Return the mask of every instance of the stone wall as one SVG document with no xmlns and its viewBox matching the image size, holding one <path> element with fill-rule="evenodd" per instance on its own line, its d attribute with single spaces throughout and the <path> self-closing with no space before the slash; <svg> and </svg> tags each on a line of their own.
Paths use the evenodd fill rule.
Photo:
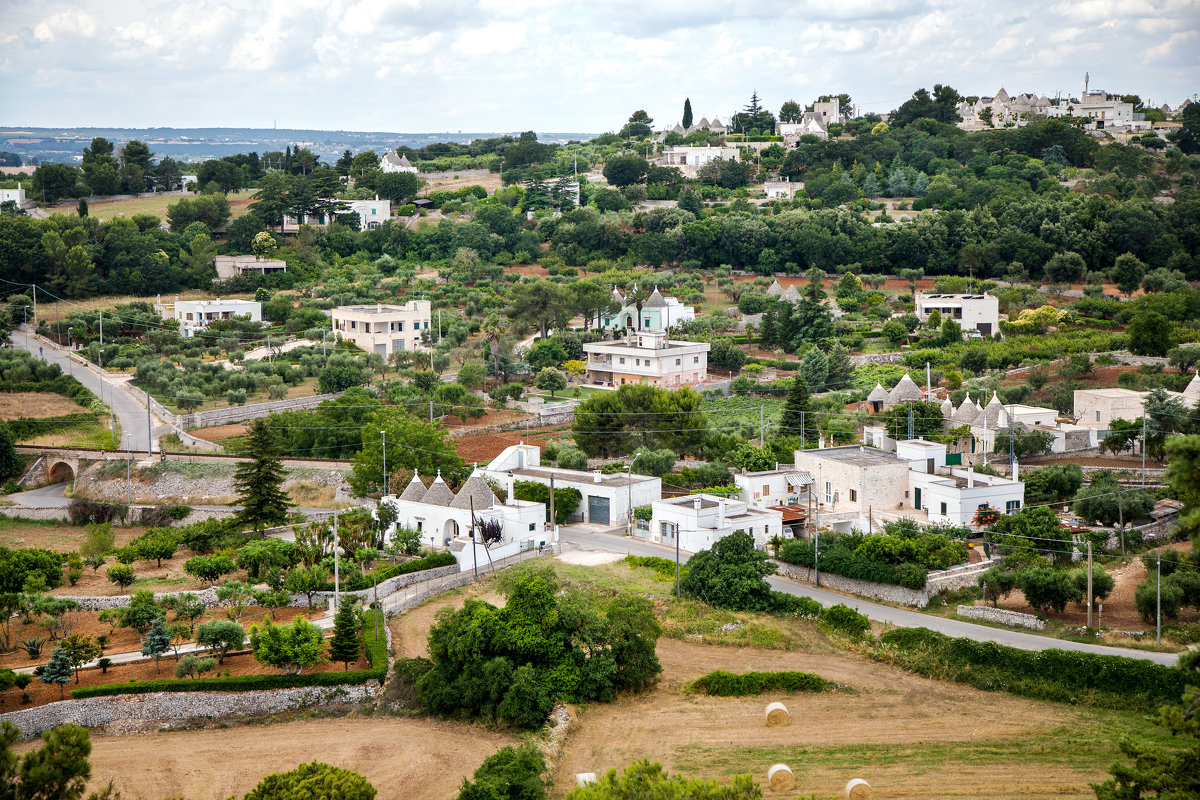
<svg viewBox="0 0 1200 800">
<path fill-rule="evenodd" d="M 168 692 L 66 700 L 4 714 L 3 718 L 16 726 L 24 738 L 34 737 L 58 725 L 70 722 L 88 727 L 99 727 L 123 721 L 153 720 L 172 728 L 172 723 L 184 723 L 197 719 L 231 716 L 260 716 L 320 705 L 364 702 L 373 698 L 379 690 L 377 685 L 345 685 L 332 687 L 310 687 L 230 693 L 206 692 Z"/>
<path fill-rule="evenodd" d="M 932 571 L 928 573 L 926 587 L 919 591 L 896 585 L 879 583 L 856 579 L 821 571 L 820 576 L 821 586 L 865 598 L 924 608 L 932 597 L 945 590 L 955 590 L 976 585 L 980 574 L 991 566 L 991 561 L 977 564 L 960 565 L 944 571 Z M 808 584 L 813 584 L 813 569 L 776 560 L 779 575 Z"/>
<path fill-rule="evenodd" d="M 458 574 L 460 567 L 456 564 L 443 567 L 415 572 L 392 577 L 379 584 L 378 593 L 381 600 L 408 586 Z M 373 602 L 376 588 L 372 587 L 364 590 L 340 592 L 343 597 L 356 597 L 365 604 Z M 293 594 L 289 602 L 289 606 L 307 606 L 308 600 L 304 594 Z M 319 592 L 314 595 L 314 603 L 320 604 L 332 601 L 334 592 Z"/>
<path fill-rule="evenodd" d="M 287 410 L 306 410 L 316 408 L 321 402 L 339 397 L 344 393 L 325 394 L 224 408 L 189 414 L 178 415 L 177 422 L 179 426 L 185 428 L 197 428 L 229 424 L 267 416 L 272 412 Z"/>
<path fill-rule="evenodd" d="M 1036 616 L 999 608 L 995 608 L 988 606 L 970 606 L 958 605 L 956 614 L 963 617 L 1042 631 L 1045 625 L 1044 621 Z"/>
</svg>

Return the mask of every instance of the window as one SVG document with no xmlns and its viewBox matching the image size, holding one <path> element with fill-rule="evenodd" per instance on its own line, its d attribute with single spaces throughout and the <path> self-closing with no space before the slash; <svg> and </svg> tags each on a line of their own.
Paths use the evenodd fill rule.
<svg viewBox="0 0 1200 800">
<path fill-rule="evenodd" d="M 396 323 L 397 327 L 396 329 L 399 333 L 404 331 L 404 322 L 400 321 Z"/>
<path fill-rule="evenodd" d="M 940 505 L 940 515 L 944 517 L 947 515 L 947 504 L 943 501 Z"/>
<path fill-rule="evenodd" d="M 351 330 L 356 330 L 357 328 L 357 322 L 352 320 L 350 323 L 351 327 Z"/>
<path fill-rule="evenodd" d="M 1006 502 L 1005 514 L 1012 514 L 1021 508 L 1021 500 L 1011 500 Z"/>
<path fill-rule="evenodd" d="M 529 531 L 534 531 L 536 523 L 529 523 Z"/>
<path fill-rule="evenodd" d="M 699 358 L 698 356 L 694 356 L 693 363 L 695 364 L 699 362 Z"/>
<path fill-rule="evenodd" d="M 625 357 L 619 357 L 619 364 L 624 365 L 625 363 Z"/>
<path fill-rule="evenodd" d="M 854 489 L 849 489 L 849 502 L 857 502 L 857 491 Z"/>
<path fill-rule="evenodd" d="M 651 323 L 649 318 L 646 318 L 644 323 L 644 327 L 650 327 Z"/>
<path fill-rule="evenodd" d="M 635 358 L 635 366 L 641 366 L 641 359 L 639 358 Z"/>
<path fill-rule="evenodd" d="M 677 366 L 681 366 L 681 360 L 682 359 L 678 358 L 676 359 L 675 360 L 675 365 Z"/>
<path fill-rule="evenodd" d="M 1096 421 L 1100 423 L 1101 413 L 1098 409 L 1095 413 L 1096 415 Z"/>
<path fill-rule="evenodd" d="M 761 496 L 766 497 L 770 495 L 770 485 L 765 483 L 762 487 Z"/>
<path fill-rule="evenodd" d="M 825 482 L 825 503 L 833 503 L 833 494 L 832 487 L 830 482 Z"/>
</svg>

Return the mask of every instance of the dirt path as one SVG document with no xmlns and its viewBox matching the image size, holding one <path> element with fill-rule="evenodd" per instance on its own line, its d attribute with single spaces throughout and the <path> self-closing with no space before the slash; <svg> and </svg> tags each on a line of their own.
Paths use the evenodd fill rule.
<svg viewBox="0 0 1200 800">
<path fill-rule="evenodd" d="M 113 736 L 93 735 L 91 791 L 99 788 L 111 778 L 125 800 L 160 800 L 165 797 L 218 798 L 241 796 L 252 789 L 265 775 L 317 760 L 362 773 L 377 789 L 379 800 L 444 800 L 455 795 L 463 777 L 470 776 L 486 756 L 517 739 L 472 725 L 431 720 L 383 717 L 353 717 L 215 729 Z"/>
<path fill-rule="evenodd" d="M 461 608 L 467 598 L 481 599 L 498 606 L 504 605 L 504 598 L 493 591 L 490 587 L 482 591 L 478 585 L 470 585 L 448 597 L 439 598 L 393 618 L 388 623 L 392 633 L 394 648 L 398 657 L 415 658 L 428 656 L 427 640 L 429 631 L 435 620 L 437 613 L 444 608 Z"/>
</svg>

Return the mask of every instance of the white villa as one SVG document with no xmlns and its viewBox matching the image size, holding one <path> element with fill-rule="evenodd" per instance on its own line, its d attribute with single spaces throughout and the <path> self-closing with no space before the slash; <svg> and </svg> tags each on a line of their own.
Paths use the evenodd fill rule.
<svg viewBox="0 0 1200 800">
<path fill-rule="evenodd" d="M 656 287 L 643 304 L 640 313 L 636 306 L 628 301 L 627 297 L 614 287 L 612 294 L 614 301 L 621 306 L 617 311 L 610 313 L 598 314 L 594 321 L 597 328 L 602 331 L 623 328 L 633 330 L 646 330 L 665 331 L 684 322 L 695 320 L 695 310 L 673 297 L 664 297 Z"/>
<path fill-rule="evenodd" d="M 210 323 L 220 320 L 230 320 L 236 317 L 243 317 L 255 322 L 261 321 L 261 304 L 255 301 L 217 298 L 213 300 L 179 300 L 177 295 L 173 302 L 155 304 L 153 308 L 163 319 L 174 320 L 179 323 L 181 334 L 186 337 L 192 337 L 195 331 L 207 327 Z"/>
<path fill-rule="evenodd" d="M 555 489 L 574 488 L 580 491 L 582 499 L 577 511 L 567 519 L 569 523 L 578 522 L 611 527 L 628 526 L 630 510 L 649 505 L 662 497 L 662 478 L 624 472 L 608 474 L 540 466 L 540 447 L 521 443 L 505 449 L 482 470 L 482 474 L 512 492 L 515 481 L 526 481 L 549 485 L 553 477 Z"/>
<path fill-rule="evenodd" d="M 351 340 L 362 350 L 389 357 L 393 352 L 422 349 L 421 331 L 429 331 L 431 322 L 431 305 L 429 300 L 411 300 L 401 306 L 378 304 L 372 305 L 342 306 L 333 309 L 331 313 L 333 330 L 343 339 Z"/>
<path fill-rule="evenodd" d="M 339 204 L 342 210 L 338 214 L 356 214 L 359 218 L 359 230 L 367 230 L 379 227 L 391 217 L 391 200 L 381 199 L 377 196 L 372 200 L 356 200 L 344 201 L 328 200 L 324 202 Z M 282 230 L 286 232 L 297 232 L 300 225 L 325 226 L 332 223 L 334 215 L 322 212 L 317 214 L 285 215 Z"/>
<path fill-rule="evenodd" d="M 393 506 L 397 513 L 397 521 L 387 534 L 394 537 L 396 527 L 404 527 L 420 532 L 423 546 L 449 550 L 459 562 L 462 572 L 477 566 L 486 567 L 489 555 L 492 561 L 527 550 L 555 544 L 554 533 L 546 528 L 546 509 L 544 504 L 512 499 L 511 493 L 503 502 L 498 498 L 477 471 L 463 483 L 456 495 L 443 480 L 439 473 L 427 488 L 415 474 L 400 496 L 388 495 L 381 500 Z M 477 534 L 473 540 L 472 509 L 475 522 L 498 521 L 502 531 L 501 540 L 486 548 Z"/>
<path fill-rule="evenodd" d="M 738 148 L 734 147 L 676 145 L 665 147 L 663 154 L 663 165 L 667 166 L 688 167 L 700 167 L 719 159 L 727 161 L 740 161 Z"/>
<path fill-rule="evenodd" d="M 247 272 L 253 272 L 261 274 L 286 271 L 286 262 L 281 259 L 262 258 L 252 255 L 217 255 L 214 262 L 218 276 L 218 280 L 226 280 Z"/>
<path fill-rule="evenodd" d="M 707 380 L 707 356 L 711 347 L 710 343 L 667 340 L 665 332 L 656 330 L 628 331 L 625 339 L 585 343 L 586 369 L 585 380 L 590 384 L 617 387 L 628 383 L 670 388 L 701 383 Z"/>
<path fill-rule="evenodd" d="M 917 292 L 914 298 L 916 316 L 924 323 L 933 311 L 937 311 L 943 319 L 950 318 L 958 322 L 964 331 L 974 330 L 985 336 L 990 336 L 999 331 L 999 312 L 998 297 L 988 294 L 977 295 L 928 293 Z"/>
</svg>

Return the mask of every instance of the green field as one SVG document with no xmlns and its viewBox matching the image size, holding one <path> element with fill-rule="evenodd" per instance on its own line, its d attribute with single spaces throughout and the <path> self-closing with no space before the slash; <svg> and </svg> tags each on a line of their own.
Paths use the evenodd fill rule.
<svg viewBox="0 0 1200 800">
<path fill-rule="evenodd" d="M 165 219 L 167 207 L 190 195 L 169 194 L 89 204 L 88 214 L 104 222 L 119 216 L 131 217 L 137 214 L 150 213 Z M 233 218 L 237 218 L 248 213 L 248 204 L 255 190 L 246 190 L 228 194 Z M 44 209 L 52 214 L 77 215 L 77 204 L 68 204 Z"/>
</svg>

